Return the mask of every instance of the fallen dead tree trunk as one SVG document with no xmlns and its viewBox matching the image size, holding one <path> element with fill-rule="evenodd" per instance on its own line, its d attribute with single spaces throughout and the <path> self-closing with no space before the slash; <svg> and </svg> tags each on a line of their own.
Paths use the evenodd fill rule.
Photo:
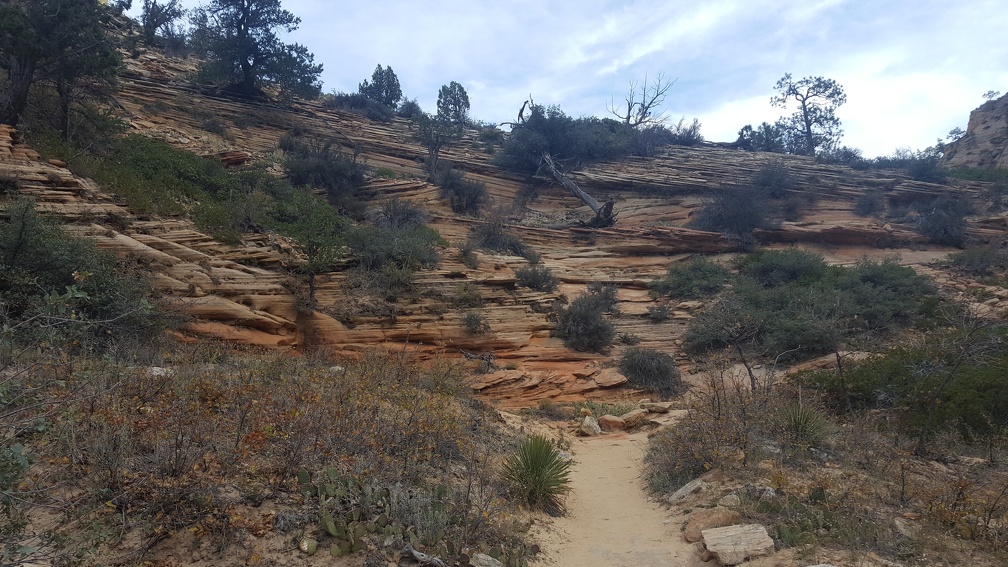
<svg viewBox="0 0 1008 567">
<path fill-rule="evenodd" d="M 542 156 L 542 167 L 546 169 L 554 179 L 570 192 L 574 196 L 578 198 L 595 212 L 595 217 L 588 225 L 595 227 L 605 227 L 612 226 L 615 222 L 616 215 L 613 210 L 614 202 L 610 200 L 601 205 L 591 196 L 582 190 L 568 177 L 561 171 L 549 153 L 544 152 Z"/>
</svg>

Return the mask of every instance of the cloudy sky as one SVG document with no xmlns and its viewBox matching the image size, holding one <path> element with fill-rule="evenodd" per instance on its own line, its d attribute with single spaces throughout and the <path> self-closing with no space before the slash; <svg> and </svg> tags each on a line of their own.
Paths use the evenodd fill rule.
<svg viewBox="0 0 1008 567">
<path fill-rule="evenodd" d="M 986 91 L 1008 92 L 1008 8 L 1003 0 L 376 0 L 283 0 L 283 6 L 303 20 L 300 28 L 288 40 L 305 44 L 324 65 L 324 91 L 355 92 L 360 81 L 369 79 L 377 64 L 392 66 L 406 95 L 433 111 L 439 86 L 457 80 L 469 93 L 473 118 L 494 122 L 511 121 L 530 94 L 538 104 L 559 105 L 568 115 L 607 115 L 607 103 L 623 99 L 631 82 L 662 74 L 676 80 L 663 107 L 670 117 L 700 120 L 706 140 L 734 141 L 740 126 L 775 120 L 785 112 L 770 105 L 774 85 L 781 75 L 830 77 L 843 85 L 848 102 L 837 110 L 845 131 L 843 144 L 862 149 L 866 157 L 889 154 L 899 146 L 922 150 L 957 126 L 965 129 L 970 111 L 983 103 Z M 187 7 L 199 5 L 199 0 L 182 0 Z"/>
</svg>

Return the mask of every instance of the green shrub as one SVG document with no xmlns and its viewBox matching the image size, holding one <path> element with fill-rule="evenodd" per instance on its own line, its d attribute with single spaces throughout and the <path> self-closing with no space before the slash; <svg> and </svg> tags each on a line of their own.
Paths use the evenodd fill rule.
<svg viewBox="0 0 1008 567">
<path fill-rule="evenodd" d="M 394 197 L 383 202 L 375 216 L 375 223 L 379 228 L 398 230 L 413 228 L 423 225 L 428 220 L 428 215 L 421 206 L 409 200 Z"/>
<path fill-rule="evenodd" d="M 642 343 L 639 336 L 629 333 L 620 333 L 617 337 L 620 343 L 625 345 L 632 346 Z"/>
<path fill-rule="evenodd" d="M 562 339 L 567 347 L 577 351 L 590 352 L 602 352 L 610 346 L 615 336 L 615 329 L 612 323 L 605 319 L 604 313 L 612 309 L 615 302 L 614 293 L 609 294 L 610 285 L 596 292 L 589 291 L 573 300 L 567 308 L 560 308 L 557 313 L 557 325 L 553 333 Z"/>
<path fill-rule="evenodd" d="M 1008 357 L 999 346 L 1008 334 L 1003 325 L 992 325 L 964 338 L 962 330 L 947 330 L 933 334 L 918 344 L 897 347 L 846 368 L 842 376 L 833 371 L 814 372 L 806 376 L 806 382 L 816 385 L 828 398 L 835 401 L 837 410 L 846 410 L 848 401 L 854 411 L 865 409 L 897 409 L 902 419 L 897 424 L 906 432 L 917 435 L 926 424 L 934 428 L 957 431 L 968 440 L 992 439 L 1003 434 L 1003 424 L 1008 423 L 1008 383 L 1003 378 L 1008 370 Z M 974 345 L 964 357 L 961 349 L 967 337 Z"/>
<path fill-rule="evenodd" d="M 618 365 L 621 373 L 626 376 L 630 385 L 634 387 L 658 392 L 663 399 L 682 393 L 684 386 L 681 377 L 681 373 L 673 357 L 666 353 L 647 348 L 631 347 L 626 350 L 620 358 Z"/>
<path fill-rule="evenodd" d="M 666 305 L 653 305 L 647 307 L 647 319 L 653 323 L 658 323 L 667 320 L 671 315 L 671 309 Z"/>
<path fill-rule="evenodd" d="M 219 160 L 203 158 L 184 150 L 176 149 L 164 142 L 136 134 L 104 141 L 104 146 L 97 151 L 65 145 L 60 147 L 44 144 L 44 133 L 33 133 L 33 143 L 43 142 L 43 154 L 65 160 L 76 174 L 92 178 L 103 187 L 124 197 L 131 209 L 140 213 L 152 213 L 170 216 L 185 213 L 185 203 L 227 194 L 235 186 L 233 178 Z"/>
<path fill-rule="evenodd" d="M 11 194 L 17 191 L 19 184 L 18 178 L 10 175 L 0 175 L 0 196 Z"/>
<path fill-rule="evenodd" d="M 564 421 L 572 419 L 575 415 L 574 409 L 567 405 L 562 405 L 552 400 L 546 399 L 540 400 L 535 408 L 526 408 L 522 410 L 522 413 L 538 416 L 547 420 Z"/>
<path fill-rule="evenodd" d="M 504 465 L 503 476 L 515 497 L 531 507 L 542 510 L 558 516 L 564 512 L 563 498 L 570 490 L 570 475 L 571 461 L 560 453 L 549 440 L 538 435 L 532 435 L 520 445 L 514 453 L 508 457 Z"/>
<path fill-rule="evenodd" d="M 458 245 L 459 253 L 459 260 L 462 264 L 471 269 L 477 269 L 479 265 L 479 259 L 476 250 L 476 244 L 471 240 L 466 240 L 466 241 Z"/>
<path fill-rule="evenodd" d="M 760 192 L 776 199 L 780 199 L 786 196 L 789 192 L 795 188 L 796 182 L 792 176 L 789 169 L 782 160 L 778 159 L 764 165 L 754 173 L 751 179 L 752 186 Z"/>
<path fill-rule="evenodd" d="M 881 156 L 865 162 L 865 166 L 875 169 L 892 169 L 903 170 L 915 180 L 936 183 L 944 183 L 948 176 L 948 171 L 940 165 L 943 154 L 943 148 L 939 145 L 916 151 L 905 148 L 898 149 L 891 156 Z"/>
<path fill-rule="evenodd" d="M 525 117 L 523 122 L 513 127 L 503 144 L 500 152 L 495 155 L 494 162 L 507 169 L 531 175 L 539 169 L 542 153 L 547 152 L 558 158 L 587 162 L 624 156 L 629 153 L 632 130 L 627 124 L 610 119 L 601 119 L 594 117 L 570 118 L 557 106 L 546 107 L 534 104 L 524 109 Z"/>
<path fill-rule="evenodd" d="M 765 228 L 768 224 L 766 206 L 751 187 L 723 187 L 714 194 L 688 223 L 689 227 L 701 230 L 719 232 L 738 238 L 746 243 L 752 241 L 752 231 L 758 228 Z"/>
<path fill-rule="evenodd" d="M 476 335 L 484 335 L 490 331 L 490 327 L 483 315 L 473 312 L 468 312 L 463 315 L 461 321 L 463 326 L 469 334 Z"/>
<path fill-rule="evenodd" d="M 505 138 L 503 131 L 498 128 L 495 124 L 491 124 L 479 129 L 478 137 L 480 141 L 486 144 L 500 144 Z"/>
<path fill-rule="evenodd" d="M 93 148 L 80 148 L 55 142 L 44 132 L 33 134 L 33 144 L 41 140 L 47 155 L 64 159 L 75 173 L 95 179 L 100 185 L 121 195 L 133 211 L 143 214 L 152 213 L 167 216 L 190 214 L 201 229 L 225 242 L 238 243 L 243 232 L 271 229 L 295 238 L 309 256 L 311 263 L 317 267 L 322 256 L 335 260 L 341 233 L 348 223 L 309 188 L 299 189 L 269 173 L 259 166 L 230 171 L 216 160 L 202 158 L 184 150 L 176 149 L 164 142 L 137 135 L 110 139 Z M 284 144 L 296 157 L 301 146 L 312 147 L 305 139 L 303 133 L 293 132 Z M 362 176 L 362 170 L 354 166 L 346 187 L 353 186 Z M 359 209 L 359 204 L 347 199 L 343 207 L 349 210 Z"/>
<path fill-rule="evenodd" d="M 481 209 L 490 199 L 484 183 L 465 179 L 464 175 L 450 166 L 441 165 L 438 172 L 434 176 L 433 182 L 440 187 L 441 197 L 448 200 L 453 212 L 463 214 L 478 215 Z"/>
<path fill-rule="evenodd" d="M 353 193 L 364 183 L 366 168 L 357 162 L 355 155 L 349 155 L 341 149 L 336 140 L 302 135 L 292 132 L 281 138 L 279 144 L 280 149 L 284 151 L 284 169 L 290 182 L 296 187 L 325 189 L 330 202 L 352 212 L 358 209 L 360 205 L 353 202 Z"/>
<path fill-rule="evenodd" d="M 687 123 L 684 116 L 676 125 L 666 129 L 668 133 L 667 138 L 668 143 L 683 146 L 695 146 L 704 142 L 704 139 L 700 132 L 701 123 L 696 118 L 691 122 Z"/>
<path fill-rule="evenodd" d="M 855 201 L 854 212 L 859 216 L 865 217 L 874 215 L 885 210 L 885 198 L 883 192 L 877 191 L 868 191 L 858 196 Z"/>
<path fill-rule="evenodd" d="M 460 308 L 477 308 L 483 306 L 483 299 L 479 292 L 477 286 L 469 282 L 464 282 L 456 286 L 450 300 L 453 307 Z"/>
<path fill-rule="evenodd" d="M 989 276 L 995 271 L 1002 271 L 1008 268 L 1008 253 L 995 246 L 979 246 L 970 248 L 948 255 L 947 264 L 962 273 L 980 276 Z"/>
<path fill-rule="evenodd" d="M 920 214 L 917 230 L 921 234 L 929 237 L 934 242 L 939 244 L 963 247 L 966 239 L 966 225 L 965 216 L 970 210 L 969 204 L 962 198 L 950 196 L 942 196 L 929 203 L 919 202 L 915 206 Z"/>
<path fill-rule="evenodd" d="M 394 115 L 393 109 L 362 94 L 356 93 L 334 92 L 321 97 L 321 101 L 325 107 L 332 109 L 346 110 L 366 117 L 371 120 L 381 122 L 390 122 Z"/>
<path fill-rule="evenodd" d="M 138 268 L 121 264 L 112 256 L 97 250 L 90 241 L 65 234 L 60 227 L 42 218 L 30 201 L 20 201 L 7 208 L 8 218 L 0 222 L 0 301 L 4 306 L 0 320 L 12 330 L 12 336 L 0 338 L 16 343 L 42 341 L 58 348 L 73 350 L 72 344 L 76 341 L 80 348 L 91 348 L 101 351 L 117 346 L 127 347 L 122 354 L 127 355 L 130 348 L 157 343 L 163 332 L 166 321 L 149 302 L 150 287 Z"/>
<path fill-rule="evenodd" d="M 396 116 L 401 118 L 410 119 L 423 112 L 422 109 L 416 99 L 404 99 L 399 105 L 398 109 L 396 111 Z"/>
<path fill-rule="evenodd" d="M 685 262 L 672 265 L 663 278 L 648 283 L 648 289 L 653 296 L 659 297 L 664 296 L 682 299 L 697 299 L 711 296 L 719 292 L 723 287 L 729 276 L 728 270 L 721 265 L 700 256 L 694 256 Z"/>
<path fill-rule="evenodd" d="M 217 135 L 227 140 L 233 139 L 233 137 L 228 130 L 226 124 L 219 117 L 209 117 L 201 122 L 200 127 L 203 130 Z"/>
<path fill-rule="evenodd" d="M 496 211 L 488 217 L 484 223 L 474 226 L 470 232 L 470 240 L 480 248 L 496 252 L 529 258 L 535 257 L 536 253 L 534 249 L 526 244 L 516 235 L 506 228 L 504 212 Z"/>
<path fill-rule="evenodd" d="M 398 268 L 408 268 L 413 269 L 436 267 L 439 260 L 438 247 L 444 243 L 436 230 L 426 226 L 414 226 L 403 229 L 397 229 L 367 226 L 349 228 L 345 236 L 346 242 L 359 264 L 366 269 L 379 269 L 387 265 L 392 265 Z"/>
<path fill-rule="evenodd" d="M 736 264 L 740 274 L 751 278 L 767 287 L 777 287 L 787 283 L 800 281 L 809 282 L 820 279 L 825 276 L 829 267 L 821 255 L 797 248 L 792 248 L 784 250 L 759 250 L 739 258 Z"/>
<path fill-rule="evenodd" d="M 591 282 L 586 285 L 587 294 L 584 297 L 588 298 L 600 312 L 618 315 L 618 310 L 616 307 L 618 301 L 617 292 L 617 287 L 612 284 L 608 284 L 601 282 Z"/>
<path fill-rule="evenodd" d="M 530 265 L 519 268 L 515 271 L 517 285 L 538 291 L 549 292 L 553 291 L 559 286 L 559 281 L 548 267 L 538 264 L 536 265 Z"/>
<path fill-rule="evenodd" d="M 759 354 L 772 357 L 786 352 L 785 360 L 830 352 L 854 341 L 885 336 L 897 329 L 912 324 L 925 314 L 928 298 L 934 295 L 934 286 L 929 280 L 890 258 L 880 262 L 864 260 L 851 267 L 829 266 L 817 255 L 795 249 L 780 251 L 760 251 L 738 259 L 739 273 L 730 290 L 708 306 L 691 320 L 683 339 L 686 351 L 696 353 L 730 346 L 734 349 L 753 347 Z"/>
</svg>

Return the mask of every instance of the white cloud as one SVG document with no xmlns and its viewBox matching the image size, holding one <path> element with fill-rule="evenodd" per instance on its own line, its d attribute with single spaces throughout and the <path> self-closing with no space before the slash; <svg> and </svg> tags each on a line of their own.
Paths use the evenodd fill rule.
<svg viewBox="0 0 1008 567">
<path fill-rule="evenodd" d="M 844 143 L 862 149 L 869 157 L 902 146 L 923 148 L 955 126 L 965 127 L 969 112 L 982 102 L 980 95 L 990 89 L 1008 91 L 1008 43 L 1003 41 L 1008 15 L 1001 0 L 892 0 L 884 3 L 859 0 L 581 0 L 517 0 L 498 2 L 460 0 L 337 2 L 322 0 L 284 0 L 283 6 L 302 18 L 302 26 L 291 38 L 305 44 L 324 65 L 325 90 L 354 91 L 379 63 L 394 68 L 406 94 L 432 109 L 440 86 L 454 80 L 468 88 L 474 117 L 495 121 L 510 121 L 531 91 L 537 102 L 560 105 L 569 115 L 605 115 L 610 97 L 622 97 L 631 81 L 662 72 L 679 80 L 670 92 L 665 106 L 672 117 L 700 118 L 705 138 L 731 141 L 743 124 L 775 120 L 783 112 L 768 105 L 775 81 L 788 71 L 797 77 L 819 75 L 835 78 L 847 91 L 848 103 L 838 110 L 846 132 Z"/>
</svg>

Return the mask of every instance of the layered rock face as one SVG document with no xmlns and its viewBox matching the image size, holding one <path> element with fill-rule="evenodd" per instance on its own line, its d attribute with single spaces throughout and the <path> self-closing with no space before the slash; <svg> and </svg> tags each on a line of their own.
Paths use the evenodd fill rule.
<svg viewBox="0 0 1008 567">
<path fill-rule="evenodd" d="M 1008 168 L 1008 93 L 1004 96 L 987 102 L 971 112 L 966 133 L 962 138 L 946 148 L 945 163 L 951 167 L 968 167 L 984 169 L 999 168 Z"/>
<path fill-rule="evenodd" d="M 323 274 L 316 281 L 317 310 L 305 309 L 305 280 L 295 269 L 304 260 L 289 240 L 273 234 L 247 234 L 238 246 L 217 242 L 186 219 L 138 217 L 121 205 L 121 200 L 89 180 L 76 177 L 60 163 L 43 160 L 9 129 L 0 129 L 0 174 L 17 178 L 19 194 L 36 199 L 41 210 L 61 216 L 75 232 L 94 238 L 100 247 L 133 257 L 146 266 L 168 306 L 190 317 L 179 338 L 213 337 L 237 343 L 299 351 L 307 346 L 322 347 L 335 356 L 356 356 L 371 348 L 415 349 L 422 356 L 483 358 L 486 373 L 473 376 L 475 389 L 514 408 L 544 399 L 583 399 L 625 387 L 625 379 L 606 365 L 624 348 L 621 342 L 608 355 L 574 352 L 553 336 L 550 305 L 561 296 L 577 297 L 590 282 L 616 286 L 621 314 L 613 319 L 618 336 L 673 354 L 685 369 L 691 364 L 678 350 L 679 336 L 702 302 L 661 302 L 670 317 L 657 323 L 647 316 L 656 303 L 647 293 L 647 283 L 692 254 L 731 254 L 740 244 L 718 234 L 683 227 L 710 195 L 724 187 L 744 181 L 769 163 L 783 163 L 796 183 L 790 192 L 804 204 L 800 216 L 756 235 L 764 245 L 784 247 L 799 244 L 821 251 L 832 262 L 854 262 L 866 254 L 877 257 L 899 253 L 907 263 L 927 263 L 951 250 L 930 245 L 906 224 L 854 215 L 854 202 L 867 192 L 881 192 L 892 206 L 953 191 L 969 197 L 982 194 L 984 184 L 939 185 L 914 181 L 896 172 L 864 171 L 818 164 L 808 158 L 712 148 L 669 147 L 658 156 L 595 164 L 570 176 L 599 201 L 614 200 L 619 217 L 615 227 L 589 230 L 577 222 L 593 212 L 561 188 L 533 179 L 539 196 L 514 208 L 511 229 L 538 252 L 562 285 L 553 293 L 538 292 L 518 286 L 514 271 L 527 263 L 523 258 L 480 252 L 476 269 L 462 264 L 456 247 L 481 220 L 454 214 L 436 187 L 426 182 L 421 160 L 427 152 L 412 138 L 407 121 L 377 123 L 309 101 L 282 106 L 234 101 L 171 79 L 188 68 L 185 63 L 142 57 L 132 61 L 117 98 L 133 130 L 238 167 L 279 156 L 278 141 L 291 128 L 338 139 L 375 169 L 389 170 L 395 175 L 372 178 L 365 189 L 373 208 L 392 196 L 413 201 L 430 212 L 430 223 L 447 242 L 439 267 L 416 274 L 417 295 L 388 306 L 370 305 L 357 295 L 350 272 Z M 474 132 L 441 153 L 469 178 L 484 182 L 495 204 L 512 206 L 529 182 L 495 166 Z M 971 218 L 970 233 L 981 240 L 999 239 L 1008 229 L 1003 213 Z M 481 313 L 490 329 L 486 334 L 471 334 L 461 320 L 468 310 Z M 203 130 L 206 115 L 216 117 L 227 125 L 226 135 Z M 478 294 L 478 307 L 458 307 L 458 296 Z"/>
</svg>

